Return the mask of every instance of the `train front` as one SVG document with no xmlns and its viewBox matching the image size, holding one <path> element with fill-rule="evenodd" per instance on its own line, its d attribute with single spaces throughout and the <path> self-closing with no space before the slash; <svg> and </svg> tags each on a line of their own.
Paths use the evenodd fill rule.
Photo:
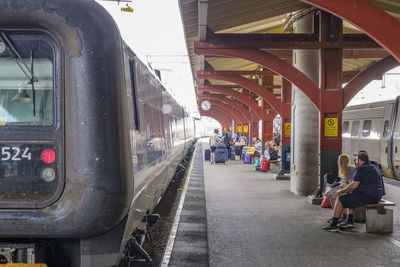
<svg viewBox="0 0 400 267">
<path fill-rule="evenodd" d="M 127 214 L 133 190 L 132 179 L 127 179 L 129 168 L 125 168 L 129 145 L 124 145 L 123 121 L 121 107 L 121 94 L 124 90 L 124 79 L 120 36 L 113 20 L 101 7 L 91 0 L 51 1 L 28 0 L 24 1 L 10 1 L 0 0 L 0 263 L 46 263 L 51 266 L 87 266 L 84 261 L 95 263 L 91 255 L 105 255 L 119 252 L 118 244 L 113 246 L 113 251 L 106 246 L 99 249 L 95 246 L 102 242 L 93 240 L 108 232 L 117 231 Z M 114 242 L 112 237 L 108 237 L 109 242 Z M 62 260 L 55 258 L 62 254 Z M 101 266 L 107 262 L 103 258 Z"/>
</svg>

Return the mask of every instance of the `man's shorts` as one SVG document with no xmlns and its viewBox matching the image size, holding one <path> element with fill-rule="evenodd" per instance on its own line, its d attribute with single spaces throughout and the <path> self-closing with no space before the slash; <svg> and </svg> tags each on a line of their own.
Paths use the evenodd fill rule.
<svg viewBox="0 0 400 267">
<path fill-rule="evenodd" d="M 216 146 L 210 146 L 211 152 L 214 153 L 216 149 Z"/>
<path fill-rule="evenodd" d="M 346 194 L 339 197 L 341 203 L 344 208 L 356 208 L 365 205 L 356 194 L 350 193 Z"/>
</svg>

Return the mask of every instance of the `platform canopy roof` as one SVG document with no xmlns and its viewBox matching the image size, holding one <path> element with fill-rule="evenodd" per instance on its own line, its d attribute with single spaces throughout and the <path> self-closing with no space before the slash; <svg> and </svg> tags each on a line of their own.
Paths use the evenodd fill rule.
<svg viewBox="0 0 400 267">
<path fill-rule="evenodd" d="M 194 42 L 206 42 L 209 36 L 215 34 L 270 34 L 274 33 L 285 34 L 293 33 L 292 22 L 303 15 L 312 12 L 319 12 L 319 8 L 304 3 L 308 1 L 290 0 L 179 0 L 185 34 L 193 75 L 198 84 L 204 83 L 204 80 L 197 80 L 197 71 L 209 68 L 219 71 L 260 71 L 261 66 L 253 62 L 234 57 L 206 55 L 196 55 L 194 49 Z M 389 55 L 384 49 L 378 46 L 366 49 L 351 49 L 343 50 L 343 69 L 344 75 L 352 76 L 368 67 L 372 63 Z M 400 2 L 392 0 L 370 0 L 370 2 L 382 9 L 400 22 Z M 280 49 L 276 47 L 271 50 L 264 49 L 291 63 L 292 55 L 292 49 Z M 358 28 L 343 20 L 343 34 L 364 34 Z M 279 86 L 282 82 L 281 76 L 273 75 L 273 92 L 279 100 L 281 92 Z M 230 82 L 209 79 L 206 84 L 217 85 L 232 85 Z M 251 78 L 251 75 L 243 77 Z M 378 18 L 370 18 L 374 20 Z"/>
</svg>

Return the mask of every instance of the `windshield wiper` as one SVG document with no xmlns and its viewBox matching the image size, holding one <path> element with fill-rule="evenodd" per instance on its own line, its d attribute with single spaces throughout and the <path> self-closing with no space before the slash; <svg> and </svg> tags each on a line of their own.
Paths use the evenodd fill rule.
<svg viewBox="0 0 400 267">
<path fill-rule="evenodd" d="M 38 80 L 35 76 L 34 78 L 33 67 L 33 52 L 31 49 L 30 58 L 30 68 L 28 67 L 12 43 L 7 36 L 4 31 L 1 31 L 0 37 L 6 46 L 11 56 L 15 61 L 18 66 L 28 79 L 29 80 L 29 84 L 31 84 L 32 95 L 33 115 L 34 117 L 35 115 L 35 90 L 34 83 L 39 81 Z"/>
<path fill-rule="evenodd" d="M 31 78 L 30 82 L 29 82 L 31 85 L 32 98 L 33 112 L 33 116 L 35 116 L 35 91 L 34 82 L 35 82 L 39 81 L 35 78 L 34 79 L 33 62 L 33 50 L 31 50 L 30 56 Z"/>
</svg>

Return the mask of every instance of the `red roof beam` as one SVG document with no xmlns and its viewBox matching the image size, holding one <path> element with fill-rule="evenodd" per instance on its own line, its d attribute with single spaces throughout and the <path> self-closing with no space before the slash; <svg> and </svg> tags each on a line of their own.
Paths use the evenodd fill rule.
<svg viewBox="0 0 400 267">
<path fill-rule="evenodd" d="M 201 92 L 209 92 L 218 93 L 223 95 L 227 95 L 231 96 L 235 98 L 246 105 L 253 111 L 255 112 L 259 119 L 266 120 L 268 119 L 265 110 L 264 110 L 257 105 L 257 103 L 250 99 L 245 95 L 235 91 L 216 88 L 212 88 L 208 85 L 207 89 L 200 87 L 198 87 L 198 91 Z"/>
<path fill-rule="evenodd" d="M 400 30 L 400 22 L 398 21 L 392 16 L 380 8 L 369 1 L 361 0 L 300 0 L 303 2 L 313 5 L 326 11 L 349 22 L 366 33 L 384 48 L 400 62 L 400 43 L 398 38 Z"/>
<path fill-rule="evenodd" d="M 221 80 L 234 83 L 251 91 L 260 96 L 267 102 L 271 105 L 274 110 L 278 112 L 280 111 L 280 102 L 273 93 L 267 90 L 267 88 L 261 85 L 254 81 L 241 76 L 223 75 L 203 74 L 205 73 L 201 71 L 197 71 L 197 79 L 208 79 Z"/>
<path fill-rule="evenodd" d="M 215 34 L 211 37 L 207 37 L 207 41 L 201 41 L 200 44 L 203 48 L 225 48 L 228 46 L 232 48 L 251 49 L 310 49 L 333 48 L 341 48 L 345 49 L 360 48 L 382 48 L 379 44 L 366 35 L 362 34 L 343 34 L 343 40 L 339 41 L 329 41 L 321 42 L 316 34 L 230 34 L 225 33 L 223 34 Z"/>
<path fill-rule="evenodd" d="M 356 59 L 369 58 L 383 58 L 389 55 L 390 54 L 386 51 L 382 49 L 344 49 L 342 57 L 345 58 L 352 58 Z M 272 49 L 262 49 L 262 50 L 272 54 L 282 59 L 292 59 L 293 55 L 292 54 L 292 50 L 288 49 L 284 50 Z M 233 58 L 228 56 L 214 55 L 206 55 L 205 58 Z"/>
<path fill-rule="evenodd" d="M 375 79 L 381 79 L 382 75 L 386 72 L 394 68 L 395 67 L 399 66 L 399 63 L 393 56 L 389 56 L 385 58 L 371 64 L 365 70 L 361 72 L 357 75 L 351 80 L 349 82 L 344 88 L 344 100 L 343 107 L 345 107 L 351 100 L 362 88 Z"/>
<path fill-rule="evenodd" d="M 233 99 L 228 98 L 222 95 L 210 94 L 198 94 L 198 96 L 199 100 L 210 99 L 222 102 L 224 102 L 234 107 L 235 108 L 245 117 L 247 121 L 251 121 L 251 115 L 247 106 L 241 104 Z"/>
<path fill-rule="evenodd" d="M 303 73 L 290 64 L 269 53 L 255 49 L 220 49 L 212 48 L 206 49 L 202 47 L 200 43 L 194 43 L 194 50 L 196 54 L 201 54 L 205 55 L 215 54 L 233 56 L 247 60 L 261 65 L 270 70 L 275 72 L 285 78 L 304 92 L 311 101 L 319 110 L 320 107 L 319 94 L 319 87 Z M 263 97 L 278 113 L 277 105 L 272 103 Z M 279 102 L 279 100 L 274 97 L 271 101 L 275 101 Z M 223 77 L 231 77 L 229 76 L 220 76 Z M 246 78 L 242 78 L 247 80 Z"/>
</svg>

